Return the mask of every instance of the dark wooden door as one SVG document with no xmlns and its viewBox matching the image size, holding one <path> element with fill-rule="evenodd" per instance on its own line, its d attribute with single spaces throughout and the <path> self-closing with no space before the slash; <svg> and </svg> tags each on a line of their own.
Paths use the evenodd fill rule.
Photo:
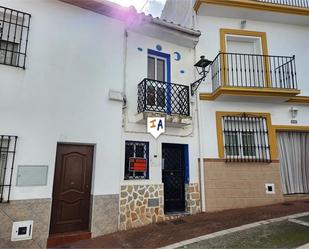
<svg viewBox="0 0 309 249">
<path fill-rule="evenodd" d="M 52 209 L 50 231 L 51 234 L 58 233 L 70 232 L 89 229 L 89 216 L 90 204 L 91 182 L 92 174 L 93 152 L 93 146 L 88 146 L 78 145 L 58 144 L 57 151 L 55 169 L 53 193 Z"/>
<path fill-rule="evenodd" d="M 163 161 L 162 178 L 164 186 L 164 208 L 165 212 L 180 212 L 185 210 L 185 188 L 184 183 L 185 179 L 184 158 L 184 151 L 182 145 L 172 144 L 162 144 L 162 157 Z"/>
</svg>

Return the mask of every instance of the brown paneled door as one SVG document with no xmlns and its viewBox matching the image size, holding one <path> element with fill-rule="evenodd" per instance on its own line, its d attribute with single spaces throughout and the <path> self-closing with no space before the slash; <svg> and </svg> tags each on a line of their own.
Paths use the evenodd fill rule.
<svg viewBox="0 0 309 249">
<path fill-rule="evenodd" d="M 85 230 L 89 230 L 89 217 L 90 203 L 91 185 L 93 156 L 93 146 L 84 145 L 62 144 L 58 144 L 57 149 L 54 180 L 53 196 L 51 220 L 50 230 L 50 234 L 70 232 Z"/>
</svg>

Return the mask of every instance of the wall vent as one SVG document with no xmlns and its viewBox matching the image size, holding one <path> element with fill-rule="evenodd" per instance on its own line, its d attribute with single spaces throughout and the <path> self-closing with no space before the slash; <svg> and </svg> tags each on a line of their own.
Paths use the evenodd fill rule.
<svg viewBox="0 0 309 249">
<path fill-rule="evenodd" d="M 272 182 L 271 184 L 265 184 L 266 192 L 266 194 L 275 194 L 275 186 Z"/>
</svg>

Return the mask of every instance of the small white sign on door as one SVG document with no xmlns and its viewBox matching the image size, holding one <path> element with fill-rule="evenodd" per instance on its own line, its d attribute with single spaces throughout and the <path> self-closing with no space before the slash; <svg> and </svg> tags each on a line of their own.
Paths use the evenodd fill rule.
<svg viewBox="0 0 309 249">
<path fill-rule="evenodd" d="M 148 117 L 147 120 L 147 132 L 148 132 L 153 135 L 156 139 L 163 133 L 165 132 L 165 118 L 161 117 L 153 117 L 155 118 Z"/>
</svg>

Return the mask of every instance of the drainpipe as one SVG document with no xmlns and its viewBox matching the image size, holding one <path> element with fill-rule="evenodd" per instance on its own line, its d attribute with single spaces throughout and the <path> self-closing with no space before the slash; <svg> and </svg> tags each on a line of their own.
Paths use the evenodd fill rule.
<svg viewBox="0 0 309 249">
<path fill-rule="evenodd" d="M 200 93 L 196 92 L 196 97 L 197 117 L 198 134 L 199 152 L 199 159 L 200 186 L 201 202 L 201 206 L 202 212 L 206 212 L 206 206 L 205 187 L 205 177 L 204 173 L 203 156 L 203 146 L 201 130 L 202 125 L 201 118 L 200 103 L 199 94 Z"/>
<path fill-rule="evenodd" d="M 199 151 L 199 167 L 200 185 L 201 205 L 201 210 L 202 212 L 206 212 L 206 199 L 205 192 L 206 194 L 205 187 L 205 177 L 204 173 L 203 152 L 203 143 L 201 131 L 202 126 L 201 113 L 201 108 L 200 104 L 199 93 L 197 89 L 196 96 L 196 100 L 197 120 L 198 137 Z M 194 29 L 196 29 L 198 25 L 197 26 L 198 19 L 197 21 L 197 16 L 194 12 L 193 15 L 193 25 Z M 196 50 L 197 46 L 196 44 L 194 51 L 194 61 L 196 61 L 197 56 L 196 54 Z M 196 72 L 195 74 L 195 81 L 196 79 Z"/>
<path fill-rule="evenodd" d="M 122 90 L 123 98 L 122 117 L 122 123 L 120 141 L 121 147 L 122 149 L 123 148 L 122 143 L 124 140 L 124 135 L 125 131 L 124 129 L 124 125 L 126 121 L 125 119 L 125 115 L 127 104 L 126 88 L 127 88 L 126 80 L 127 64 L 127 60 L 128 36 L 128 32 L 126 28 L 124 30 L 123 53 L 123 73 L 122 71 L 123 77 Z M 121 195 L 121 188 L 123 177 L 123 169 L 124 168 L 120 167 L 120 171 L 119 176 L 120 176 L 119 181 L 119 196 Z M 120 226 L 120 199 L 119 197 L 118 213 L 118 225 L 117 227 L 119 230 Z M 121 165 L 124 160 L 124 152 L 121 148 L 121 155 L 120 157 Z"/>
<path fill-rule="evenodd" d="M 127 105 L 126 100 L 127 102 L 126 97 L 127 99 L 126 94 L 126 78 L 127 74 L 126 76 L 127 70 L 127 51 L 128 43 L 127 45 L 128 41 L 128 32 L 126 28 L 124 31 L 124 55 L 123 70 L 124 68 L 123 73 L 123 90 L 124 104 L 124 108 L 126 108 L 126 103 Z"/>
</svg>

